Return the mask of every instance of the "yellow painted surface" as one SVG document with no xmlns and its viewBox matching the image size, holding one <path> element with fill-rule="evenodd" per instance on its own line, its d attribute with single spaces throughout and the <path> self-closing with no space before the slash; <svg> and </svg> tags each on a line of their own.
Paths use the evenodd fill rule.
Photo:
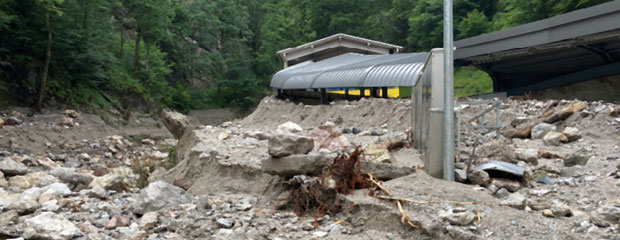
<svg viewBox="0 0 620 240">
<path fill-rule="evenodd" d="M 398 98 L 399 96 L 399 89 L 397 88 L 389 88 L 388 91 L 388 97 L 391 98 Z M 349 95 L 354 95 L 359 96 L 360 94 L 360 90 L 349 90 Z M 345 91 L 343 90 L 339 91 L 329 91 L 329 93 L 340 94 L 345 94 Z M 370 96 L 370 90 L 366 88 L 364 96 Z M 382 91 L 378 91 L 380 96 L 382 97 Z"/>
</svg>

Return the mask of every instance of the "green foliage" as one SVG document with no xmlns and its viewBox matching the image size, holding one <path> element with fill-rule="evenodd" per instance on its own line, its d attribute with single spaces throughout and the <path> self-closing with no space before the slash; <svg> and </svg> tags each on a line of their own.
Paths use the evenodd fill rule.
<svg viewBox="0 0 620 240">
<path fill-rule="evenodd" d="M 53 39 L 49 76 L 45 96 L 56 101 L 74 106 L 86 105 L 104 108 L 113 107 L 125 110 L 145 105 L 150 108 L 171 107 L 185 112 L 191 109 L 252 106 L 267 90 L 272 75 L 281 69 L 282 65 L 275 53 L 279 50 L 295 46 L 340 32 L 405 46 L 408 51 L 423 51 L 442 46 L 442 22 L 443 6 L 441 0 L 148 0 L 0 0 L 0 105 L 17 104 L 32 106 L 39 92 L 47 45 L 46 10 L 50 8 Z M 610 1 L 605 0 L 454 0 L 454 22 L 456 38 L 464 38 L 521 24 Z M 456 71 L 457 95 L 479 94 L 490 90 L 492 84 L 482 72 L 467 68 Z M 136 56 L 136 39 L 140 44 Z M 136 76 L 134 62 L 138 58 Z"/>
<path fill-rule="evenodd" d="M 171 146 L 170 148 L 169 146 L 168 152 L 169 160 L 166 166 L 165 165 L 166 169 L 170 169 L 174 167 L 178 163 L 178 159 L 176 146 Z"/>
<path fill-rule="evenodd" d="M 475 9 L 468 13 L 466 17 L 464 17 L 456 27 L 458 31 L 458 35 L 457 38 L 464 38 L 479 35 L 487 32 L 491 29 L 491 25 L 488 20 L 484 13 Z"/>
<path fill-rule="evenodd" d="M 491 79 L 488 74 L 474 67 L 461 67 L 455 71 L 454 76 L 454 89 L 455 97 L 461 97 L 474 95 L 487 93 L 491 93 L 493 90 L 493 84 Z"/>
</svg>

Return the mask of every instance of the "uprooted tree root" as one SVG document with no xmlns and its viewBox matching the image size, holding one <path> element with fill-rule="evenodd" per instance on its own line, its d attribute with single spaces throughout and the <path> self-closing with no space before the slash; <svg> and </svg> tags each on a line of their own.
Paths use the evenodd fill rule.
<svg viewBox="0 0 620 240">
<path fill-rule="evenodd" d="M 316 208 L 315 217 L 315 228 L 318 224 L 318 218 L 323 216 L 327 213 L 337 213 L 341 208 L 336 201 L 336 196 L 338 193 L 347 194 L 353 190 L 367 188 L 371 186 L 368 176 L 361 173 L 361 167 L 363 156 L 363 152 L 359 146 L 351 154 L 341 154 L 337 156 L 329 167 L 318 177 L 300 176 L 296 176 L 289 181 L 289 185 L 293 187 L 292 196 L 295 206 L 295 211 L 298 216 L 302 216 L 309 213 Z"/>
</svg>

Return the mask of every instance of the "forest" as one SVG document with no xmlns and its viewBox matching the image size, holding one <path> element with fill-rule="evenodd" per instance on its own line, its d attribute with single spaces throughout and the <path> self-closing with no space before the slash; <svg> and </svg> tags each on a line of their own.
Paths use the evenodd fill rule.
<svg viewBox="0 0 620 240">
<path fill-rule="evenodd" d="M 54 103 L 77 107 L 100 108 L 115 108 L 125 111 L 137 108 L 154 109 L 168 107 L 183 110 L 228 107 L 250 107 L 261 97 L 271 93 L 268 85 L 272 75 L 283 67 L 276 56 L 276 51 L 337 33 L 344 33 L 404 46 L 407 52 L 428 51 L 431 47 L 442 47 L 442 0 L 0 0 L 0 106 L 17 105 L 41 109 Z M 518 25 L 606 2 L 610 0 L 454 0 L 454 39 L 461 39 Z"/>
</svg>

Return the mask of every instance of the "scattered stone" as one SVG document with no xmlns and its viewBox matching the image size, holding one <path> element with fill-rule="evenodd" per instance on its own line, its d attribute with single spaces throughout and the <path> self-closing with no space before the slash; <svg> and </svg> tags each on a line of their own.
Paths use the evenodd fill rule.
<svg viewBox="0 0 620 240">
<path fill-rule="evenodd" d="M 583 175 L 584 171 L 582 166 L 580 165 L 576 165 L 569 167 L 565 167 L 562 171 L 562 173 L 561 173 L 563 177 L 570 177 L 577 178 Z"/>
<path fill-rule="evenodd" d="M 319 238 L 323 238 L 327 236 L 328 234 L 328 232 L 322 231 L 315 231 L 314 233 L 313 231 L 313 236 Z"/>
<path fill-rule="evenodd" d="M 67 109 L 69 110 L 65 110 L 64 114 L 65 112 L 65 116 L 66 115 L 69 117 L 73 118 L 77 118 L 79 116 L 77 112 L 75 110 Z"/>
<path fill-rule="evenodd" d="M 459 182 L 463 183 L 467 181 L 467 175 L 465 170 L 463 169 L 455 169 L 455 179 Z"/>
<path fill-rule="evenodd" d="M 503 188 L 499 189 L 495 194 L 495 198 L 496 197 L 501 199 L 504 198 L 511 194 L 510 193 L 507 189 Z"/>
<path fill-rule="evenodd" d="M 292 134 L 294 135 L 299 134 L 303 134 L 303 128 L 294 122 L 289 121 L 287 122 L 282 124 L 278 126 L 276 130 L 276 134 L 281 135 L 288 135 Z"/>
<path fill-rule="evenodd" d="M 141 142 L 142 144 L 149 145 L 154 145 L 157 143 L 153 140 L 148 138 L 144 139 L 142 139 Z"/>
<path fill-rule="evenodd" d="M 94 188 L 95 187 L 99 187 L 103 188 L 107 190 L 112 190 L 120 192 L 124 191 L 128 191 L 136 186 L 138 177 L 134 174 L 132 168 L 122 167 L 110 169 L 110 173 L 103 176 L 94 178 L 88 187 Z"/>
<path fill-rule="evenodd" d="M 593 211 L 590 215 L 590 219 L 596 226 L 603 227 L 607 227 L 613 224 L 620 224 L 620 204 L 609 204 L 600 207 Z"/>
<path fill-rule="evenodd" d="M 3 125 L 4 127 L 5 122 L 1 117 L 0 120 L 0 129 L 2 129 Z"/>
<path fill-rule="evenodd" d="M 13 176 L 8 179 L 8 185 L 13 187 L 17 187 L 23 189 L 28 189 L 32 187 L 34 185 L 33 184 L 30 180 L 30 179 L 24 176 Z"/>
<path fill-rule="evenodd" d="M 159 214 L 156 212 L 147 212 L 140 218 L 139 223 L 139 225 L 142 230 L 147 230 L 147 231 L 154 228 L 157 224 L 159 221 Z"/>
<path fill-rule="evenodd" d="M 64 118 L 57 123 L 62 126 L 72 127 L 74 126 L 74 122 L 73 118 L 66 117 L 62 117 Z"/>
<path fill-rule="evenodd" d="M 381 136 L 385 135 L 388 131 L 389 130 L 385 129 L 374 128 L 370 130 L 370 131 L 371 136 Z"/>
<path fill-rule="evenodd" d="M 4 121 L 4 126 L 14 126 L 19 125 L 23 123 L 24 122 L 16 117 L 10 117 L 5 120 Z"/>
<path fill-rule="evenodd" d="M 24 237 L 27 239 L 37 238 L 44 239 L 70 239 L 74 238 L 77 234 L 81 234 L 80 230 L 70 221 L 57 215 L 57 214 L 49 212 L 43 212 L 36 216 L 29 218 L 24 221 L 25 225 L 24 232 Z"/>
<path fill-rule="evenodd" d="M 441 211 L 439 214 L 440 219 L 441 219 L 448 222 L 453 225 L 464 226 L 471 224 L 474 220 L 476 216 L 472 211 L 469 211 L 463 208 L 456 208 L 448 210 L 445 211 Z"/>
<path fill-rule="evenodd" d="M 244 135 L 245 137 L 252 138 L 260 140 L 267 140 L 272 137 L 268 134 L 264 132 L 260 131 L 249 131 L 251 132 L 246 132 Z"/>
<path fill-rule="evenodd" d="M 56 177 L 62 181 L 66 183 L 77 185 L 82 185 L 87 186 L 93 181 L 94 177 L 90 174 L 83 173 L 79 173 L 72 169 L 59 167 L 51 170 L 50 173 L 51 175 Z"/>
<path fill-rule="evenodd" d="M 97 186 L 88 191 L 88 196 L 91 197 L 101 199 L 105 199 L 108 197 L 108 193 L 107 192 L 104 188 Z"/>
<path fill-rule="evenodd" d="M 352 133 L 356 135 L 362 132 L 362 129 L 358 127 L 352 127 L 351 130 Z"/>
<path fill-rule="evenodd" d="M 220 218 L 216 220 L 216 222 L 220 227 L 228 229 L 232 228 L 234 224 L 235 223 L 225 218 Z"/>
<path fill-rule="evenodd" d="M 540 176 L 542 177 L 538 178 L 536 182 L 539 183 L 549 185 L 551 185 L 555 183 L 555 181 L 548 176 L 544 175 L 546 176 Z"/>
<path fill-rule="evenodd" d="M 591 157 L 582 151 L 578 151 L 570 155 L 564 159 L 564 166 L 569 167 L 577 165 L 585 166 L 590 158 Z"/>
<path fill-rule="evenodd" d="M 491 181 L 491 180 L 488 173 L 486 171 L 478 170 L 473 170 L 469 173 L 468 178 L 473 184 L 475 184 L 483 186 L 487 186 Z"/>
<path fill-rule="evenodd" d="M 0 171 L 4 173 L 3 174 L 7 176 L 22 175 L 26 174 L 28 172 L 28 168 L 23 164 L 12 159 L 8 157 L 4 157 L 0 163 Z"/>
<path fill-rule="evenodd" d="M 201 195 L 196 202 L 196 205 L 197 209 L 201 210 L 204 209 L 211 209 L 211 206 L 208 195 Z"/>
<path fill-rule="evenodd" d="M 540 123 L 532 128 L 531 133 L 532 139 L 540 139 L 544 137 L 548 132 L 553 131 L 557 131 L 557 127 L 555 125 L 546 123 Z"/>
<path fill-rule="evenodd" d="M 108 169 L 104 167 L 98 167 L 100 168 L 96 168 L 93 172 L 93 175 L 96 177 L 100 177 L 105 175 L 109 173 Z"/>
<path fill-rule="evenodd" d="M 568 141 L 576 141 L 581 138 L 581 133 L 579 129 L 572 127 L 566 127 L 563 131 L 562 133 L 568 138 Z"/>
<path fill-rule="evenodd" d="M 501 204 L 507 205 L 515 208 L 522 209 L 525 207 L 526 203 L 526 197 L 519 193 L 513 193 L 509 195 L 502 201 L 501 200 Z"/>
<path fill-rule="evenodd" d="M 520 116 L 522 117 L 517 117 L 511 121 L 510 125 L 514 127 L 518 127 L 520 125 L 528 122 L 530 120 L 526 117 Z"/>
<path fill-rule="evenodd" d="M 118 214 L 112 217 L 105 226 L 105 229 L 111 230 L 120 227 L 125 227 L 130 225 L 130 218 L 127 216 L 125 216 Z"/>
<path fill-rule="evenodd" d="M 546 151 L 545 151 L 541 149 L 541 150 L 538 151 L 538 156 L 539 158 L 550 159 L 563 159 L 563 157 L 558 154 Z"/>
<path fill-rule="evenodd" d="M 542 211 L 542 215 L 546 217 L 553 218 L 555 218 L 555 216 L 552 210 L 548 209 L 546 209 Z"/>
<path fill-rule="evenodd" d="M 520 160 L 531 164 L 535 166 L 538 165 L 538 150 L 534 149 L 516 149 L 516 152 L 515 150 L 517 160 Z"/>
<path fill-rule="evenodd" d="M 222 141 L 228 139 L 230 136 L 231 135 L 227 132 L 222 132 L 218 134 L 218 140 Z"/>
<path fill-rule="evenodd" d="M 166 208 L 171 207 L 190 202 L 189 198 L 185 194 L 185 190 L 162 181 L 158 181 L 149 184 L 146 188 L 142 189 L 137 197 L 137 199 L 132 206 L 132 212 L 139 214 L 143 214 L 150 211 L 157 211 Z"/>
<path fill-rule="evenodd" d="M 297 154 L 306 154 L 312 150 L 314 146 L 314 142 L 312 138 L 294 135 L 277 135 L 269 139 L 269 147 L 268 151 L 271 156 L 276 157 L 283 157 L 292 155 Z"/>
<path fill-rule="evenodd" d="M 501 160 L 509 162 L 516 162 L 517 157 L 516 156 L 516 152 L 514 148 L 506 140 L 502 139 L 495 139 L 491 141 L 483 144 L 476 150 L 477 157 L 482 158 L 494 158 L 498 160 Z"/>
<path fill-rule="evenodd" d="M 574 215 L 568 206 L 563 206 L 561 207 L 555 207 L 551 209 L 553 215 L 557 217 L 570 217 Z"/>
<path fill-rule="evenodd" d="M 7 226 L 12 223 L 17 223 L 18 219 L 19 216 L 17 211 L 15 210 L 9 210 L 9 211 L 2 213 L 0 213 L 0 226 Z"/>
<path fill-rule="evenodd" d="M 563 142 L 568 142 L 568 138 L 563 134 L 558 132 L 552 131 L 549 132 L 544 135 L 543 139 L 543 143 L 548 146 L 558 146 Z"/>
</svg>

